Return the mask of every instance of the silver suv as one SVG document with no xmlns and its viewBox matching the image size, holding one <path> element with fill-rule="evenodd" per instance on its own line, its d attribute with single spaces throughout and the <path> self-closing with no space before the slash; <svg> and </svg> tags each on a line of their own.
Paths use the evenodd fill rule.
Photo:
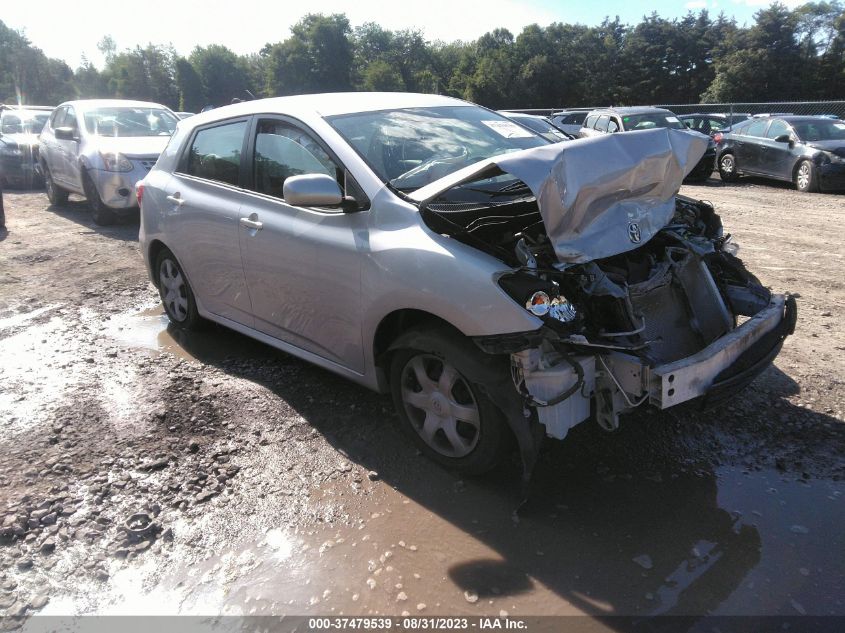
<svg viewBox="0 0 845 633">
<path fill-rule="evenodd" d="M 314 363 L 372 389 L 392 393 L 402 426 L 425 453 L 442 464 L 473 474 L 495 467 L 515 438 L 528 475 L 543 437 L 564 438 L 571 427 L 591 418 L 608 430 L 616 429 L 620 414 L 648 404 L 663 409 L 690 401 L 711 405 L 742 388 L 771 362 L 797 318 L 794 300 L 768 291 L 744 268 L 711 205 L 676 195 L 681 181 L 706 150 L 706 138 L 688 131 L 660 129 L 552 144 L 524 127 L 480 106 L 441 96 L 391 93 L 355 93 L 284 97 L 227 106 L 183 120 L 157 164 L 137 187 L 141 208 L 140 248 L 169 318 L 176 327 L 193 328 L 206 318 Z"/>
<path fill-rule="evenodd" d="M 40 135 L 39 154 L 48 198 L 52 204 L 64 204 L 70 192 L 84 195 L 88 201 L 95 223 L 103 225 L 113 223 L 117 215 L 137 208 L 135 185 L 153 166 L 175 130 L 179 118 L 163 105 L 148 102 L 121 100 L 83 100 L 62 103 L 53 113 Z"/>
</svg>

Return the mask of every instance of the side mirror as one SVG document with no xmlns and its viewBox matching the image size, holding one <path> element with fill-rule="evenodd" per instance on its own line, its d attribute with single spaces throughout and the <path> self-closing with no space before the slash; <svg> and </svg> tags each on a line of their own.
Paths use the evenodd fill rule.
<svg viewBox="0 0 845 633">
<path fill-rule="evenodd" d="M 59 140 L 64 140 L 71 141 L 76 140 L 74 129 L 70 127 L 59 127 L 54 129 L 54 133 L 55 137 Z"/>
<path fill-rule="evenodd" d="M 791 142 L 791 138 L 789 134 L 784 134 L 774 138 L 774 141 L 780 143 L 789 143 Z"/>
<path fill-rule="evenodd" d="M 343 195 L 335 179 L 325 174 L 304 174 L 288 177 L 285 181 L 283 187 L 283 197 L 286 203 L 296 206 L 314 206 L 318 207 L 339 206 L 343 201 Z"/>
</svg>

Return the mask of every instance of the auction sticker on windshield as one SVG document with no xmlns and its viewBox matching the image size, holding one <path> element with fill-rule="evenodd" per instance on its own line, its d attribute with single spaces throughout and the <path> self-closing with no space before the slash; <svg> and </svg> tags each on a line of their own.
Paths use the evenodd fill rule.
<svg viewBox="0 0 845 633">
<path fill-rule="evenodd" d="M 486 120 L 480 122 L 482 123 L 500 135 L 506 138 L 527 138 L 535 136 L 532 132 L 510 121 L 498 120 Z"/>
<path fill-rule="evenodd" d="M 669 116 L 665 117 L 667 122 L 674 123 L 678 123 L 679 121 L 679 119 L 675 116 Z"/>
</svg>

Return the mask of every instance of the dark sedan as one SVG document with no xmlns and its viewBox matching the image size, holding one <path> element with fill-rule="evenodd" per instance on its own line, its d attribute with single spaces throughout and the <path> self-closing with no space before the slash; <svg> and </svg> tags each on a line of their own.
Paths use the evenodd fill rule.
<svg viewBox="0 0 845 633">
<path fill-rule="evenodd" d="M 733 181 L 742 175 L 751 175 L 792 182 L 800 192 L 810 192 L 845 189 L 845 122 L 820 116 L 784 116 L 778 117 L 756 118 L 735 126 L 731 132 L 724 134 L 718 144 L 718 168 L 723 181 Z"/>
<path fill-rule="evenodd" d="M 16 185 L 28 188 L 40 182 L 40 177 L 37 172 L 38 156 L 38 135 L 50 115 L 50 108 L 19 108 L 3 107 L 0 111 L 0 183 L 6 186 Z"/>
</svg>

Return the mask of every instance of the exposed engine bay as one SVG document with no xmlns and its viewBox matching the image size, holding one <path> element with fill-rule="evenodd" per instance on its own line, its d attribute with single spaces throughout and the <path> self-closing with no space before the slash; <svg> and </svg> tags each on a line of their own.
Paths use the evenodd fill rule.
<svg viewBox="0 0 845 633">
<path fill-rule="evenodd" d="M 617 428 L 619 415 L 646 403 L 663 409 L 689 400 L 729 396 L 754 378 L 778 352 L 783 339 L 795 325 L 794 299 L 772 295 L 734 254 L 738 251 L 711 205 L 682 196 L 674 196 L 674 216 L 645 241 L 636 222 L 628 222 L 629 249 L 614 255 L 580 263 L 561 262 L 549 236 L 535 196 L 526 184 L 500 172 L 444 191 L 419 207 L 427 224 L 434 230 L 499 258 L 512 269 L 498 277 L 499 286 L 513 299 L 543 321 L 543 327 L 532 333 L 486 337 L 475 341 L 488 353 L 510 353 L 514 384 L 528 411 L 535 412 L 547 435 L 562 439 L 571 427 L 592 416 L 608 431 Z"/>
</svg>

